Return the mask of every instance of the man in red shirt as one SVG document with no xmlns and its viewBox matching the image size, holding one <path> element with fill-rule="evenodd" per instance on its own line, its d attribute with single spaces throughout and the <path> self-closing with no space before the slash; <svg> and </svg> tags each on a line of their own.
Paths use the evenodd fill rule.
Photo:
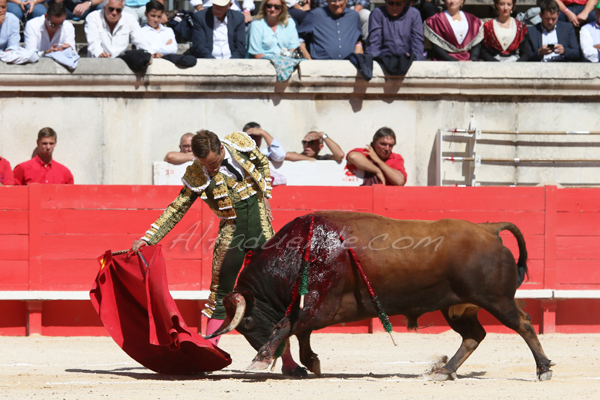
<svg viewBox="0 0 600 400">
<path fill-rule="evenodd" d="M 352 173 L 358 169 L 365 171 L 365 184 L 380 184 L 400 186 L 405 185 L 407 176 L 404 166 L 404 161 L 401 155 L 391 152 L 396 143 L 396 136 L 393 130 L 386 127 L 382 127 L 374 134 L 372 142 L 364 148 L 357 148 L 350 151 L 346 158 L 348 163 L 347 167 Z"/>
<path fill-rule="evenodd" d="M 38 134 L 37 145 L 38 154 L 30 160 L 17 165 L 14 169 L 14 174 L 15 184 L 20 185 L 26 185 L 30 183 L 55 184 L 74 184 L 73 176 L 68 168 L 57 162 L 52 159 L 52 155 L 57 142 L 57 133 L 51 128 L 47 127 L 41 129 Z"/>
<path fill-rule="evenodd" d="M 9 161 L 4 158 L 0 157 L 0 186 L 9 185 L 14 185 L 14 179 L 12 170 Z"/>
</svg>

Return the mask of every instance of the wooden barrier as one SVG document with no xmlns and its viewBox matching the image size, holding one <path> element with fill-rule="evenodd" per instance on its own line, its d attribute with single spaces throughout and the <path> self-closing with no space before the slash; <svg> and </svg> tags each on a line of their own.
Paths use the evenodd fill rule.
<svg viewBox="0 0 600 400">
<path fill-rule="evenodd" d="M 272 203 L 276 231 L 295 217 L 317 210 L 345 210 L 370 212 L 394 218 L 432 220 L 444 218 L 458 218 L 476 222 L 512 221 L 522 230 L 528 247 L 530 276 L 517 293 L 518 298 L 527 299 L 526 308 L 539 332 L 600 332 L 600 271 L 597 267 L 600 257 L 600 189 L 558 189 L 554 186 L 505 188 L 495 187 L 374 187 L 275 187 Z M 97 258 L 108 249 L 115 251 L 128 248 L 134 240 L 139 238 L 177 195 L 181 187 L 161 186 L 31 185 L 27 187 L 0 187 L 0 335 L 23 335 L 35 333 L 46 335 L 102 335 L 106 334 L 87 297 L 98 268 Z M 218 221 L 202 202 L 198 200 L 184 218 L 162 242 L 170 288 L 188 325 L 200 329 L 202 323 L 199 313 L 210 284 L 213 241 L 217 233 Z M 374 332 L 382 329 L 377 320 L 327 327 L 326 332 Z M 449 329 L 440 313 L 429 313 L 419 320 L 424 332 L 439 332 Z M 481 312 L 481 320 L 488 331 L 509 332 L 487 313 Z M 518 250 L 513 236 L 506 232 L 501 235 L 505 244 L 517 255 Z M 405 331 L 404 317 L 392 317 L 395 330 Z"/>
</svg>

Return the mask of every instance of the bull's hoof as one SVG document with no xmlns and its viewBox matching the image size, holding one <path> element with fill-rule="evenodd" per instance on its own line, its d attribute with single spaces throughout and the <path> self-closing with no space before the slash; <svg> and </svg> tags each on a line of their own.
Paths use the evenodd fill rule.
<svg viewBox="0 0 600 400">
<path fill-rule="evenodd" d="M 434 373 L 429 376 L 429 379 L 433 381 L 441 381 L 456 380 L 457 376 L 455 372 L 449 373 L 439 371 Z"/>
<path fill-rule="evenodd" d="M 270 361 L 260 360 L 254 360 L 247 368 L 247 370 L 266 370 L 269 366 L 271 364 Z"/>
<path fill-rule="evenodd" d="M 544 372 L 538 375 L 538 380 L 541 381 L 546 381 L 551 379 L 552 377 L 552 371 L 549 370 L 549 371 Z"/>
<path fill-rule="evenodd" d="M 311 365 L 309 368 L 310 371 L 314 373 L 317 377 L 321 377 L 321 373 L 320 360 L 315 356 L 313 356 Z"/>
</svg>

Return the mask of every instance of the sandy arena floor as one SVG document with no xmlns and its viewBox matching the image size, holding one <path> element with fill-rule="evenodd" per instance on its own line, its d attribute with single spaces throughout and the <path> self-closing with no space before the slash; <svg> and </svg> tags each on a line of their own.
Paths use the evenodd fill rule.
<svg viewBox="0 0 600 400">
<path fill-rule="evenodd" d="M 312 340 L 313 350 L 319 355 L 324 376 L 320 379 L 311 374 L 307 380 L 284 379 L 281 374 L 268 372 L 251 373 L 244 370 L 256 353 L 240 334 L 222 338 L 221 346 L 233 356 L 233 362 L 227 369 L 205 376 L 184 377 L 159 375 L 141 366 L 128 357 L 110 338 L 86 337 L 71 338 L 55 337 L 0 337 L 0 399 L 216 399 L 371 399 L 513 399 L 600 399 L 600 335 L 567 335 L 555 334 L 539 336 L 546 353 L 555 363 L 553 380 L 537 383 L 533 358 L 523 339 L 516 335 L 489 334 L 479 348 L 461 368 L 456 381 L 444 382 L 426 381 L 423 376 L 442 355 L 453 355 L 459 344 L 459 336 L 452 332 L 437 335 L 425 334 L 395 334 L 399 347 L 393 346 L 388 335 L 314 334 Z M 294 353 L 298 345 L 293 339 Z"/>
</svg>

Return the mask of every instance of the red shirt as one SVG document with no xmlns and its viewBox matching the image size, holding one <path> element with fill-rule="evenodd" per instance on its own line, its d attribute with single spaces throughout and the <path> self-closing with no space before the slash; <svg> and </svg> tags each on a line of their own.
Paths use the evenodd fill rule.
<svg viewBox="0 0 600 400">
<path fill-rule="evenodd" d="M 0 182 L 4 185 L 15 185 L 13 173 L 9 161 L 3 158 L 0 158 Z"/>
<path fill-rule="evenodd" d="M 574 4 L 581 5 L 585 5 L 587 4 L 587 0 L 562 0 L 563 4 L 566 6 Z"/>
<path fill-rule="evenodd" d="M 396 153 L 392 153 L 384 163 L 392 168 L 397 170 L 401 172 L 404 176 L 406 182 L 407 174 L 404 167 L 404 160 L 401 155 Z M 372 162 L 372 160 L 364 148 L 356 148 L 347 153 L 358 152 L 364 155 L 368 159 Z M 357 168 L 352 164 L 348 164 L 348 169 L 351 171 L 355 171 Z M 389 180 L 386 180 L 386 185 L 392 185 Z M 348 156 L 347 154 L 346 160 Z"/>
<path fill-rule="evenodd" d="M 14 169 L 14 177 L 16 185 L 26 185 L 30 183 L 55 184 L 73 184 L 74 182 L 73 176 L 67 167 L 53 160 L 49 164 L 45 164 L 38 155 L 30 160 L 17 165 Z"/>
</svg>

